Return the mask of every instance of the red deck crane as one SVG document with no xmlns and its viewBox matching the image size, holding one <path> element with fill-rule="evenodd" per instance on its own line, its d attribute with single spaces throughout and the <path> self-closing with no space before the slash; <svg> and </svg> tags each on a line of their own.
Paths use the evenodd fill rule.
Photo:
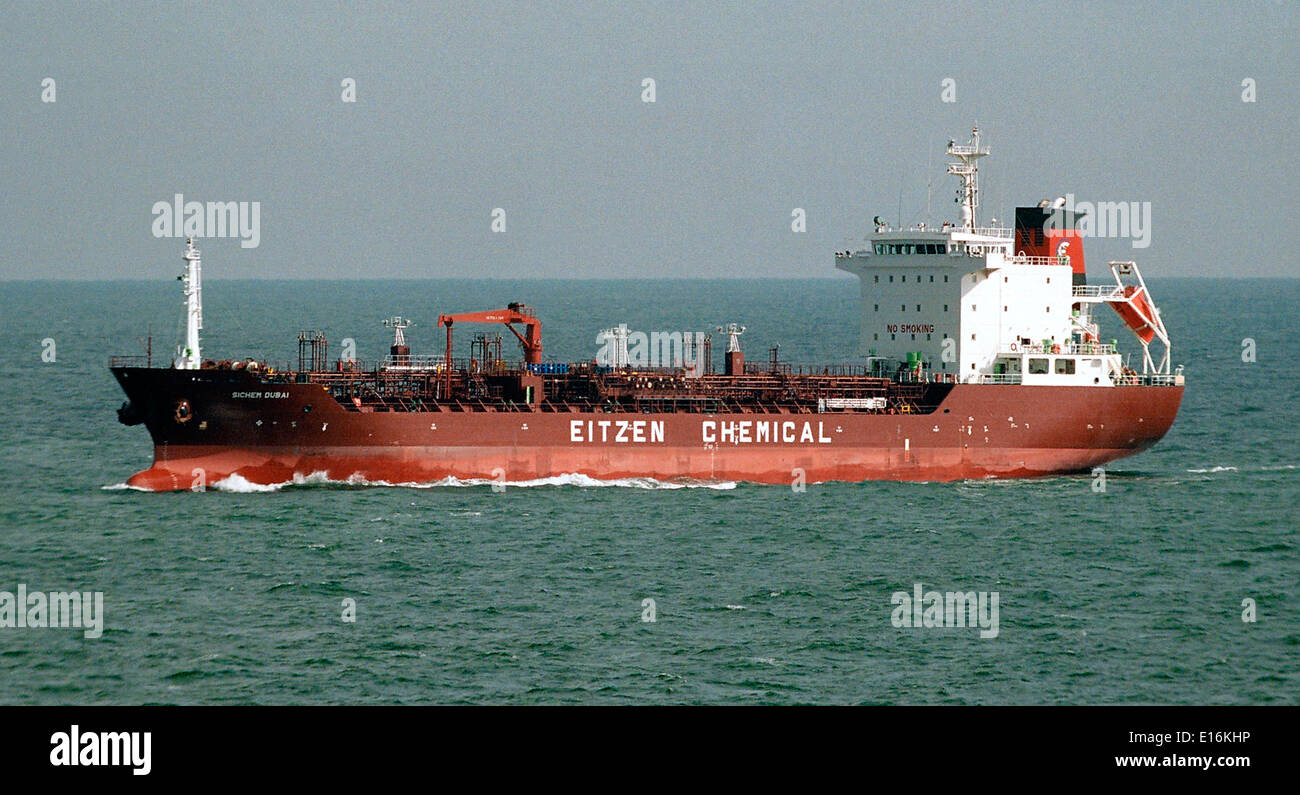
<svg viewBox="0 0 1300 795">
<path fill-rule="evenodd" d="M 444 315 L 439 316 L 438 325 L 446 327 L 445 395 L 450 395 L 452 358 L 452 325 L 457 322 L 476 323 L 501 323 L 517 337 L 523 348 L 525 362 L 529 364 L 541 364 L 542 357 L 541 324 L 532 309 L 523 303 L 509 303 L 507 309 Z M 523 335 L 511 325 L 517 323 L 525 326 L 525 331 Z"/>
</svg>

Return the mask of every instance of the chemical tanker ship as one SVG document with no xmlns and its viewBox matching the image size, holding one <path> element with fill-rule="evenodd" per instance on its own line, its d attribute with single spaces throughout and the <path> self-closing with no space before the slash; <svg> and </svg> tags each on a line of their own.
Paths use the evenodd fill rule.
<svg viewBox="0 0 1300 795">
<path fill-rule="evenodd" d="M 154 442 L 154 464 L 129 479 L 129 485 L 150 490 L 190 489 L 235 476 L 259 485 L 310 479 L 399 484 L 476 479 L 514 483 L 574 473 L 604 480 L 628 478 L 775 483 L 870 480 L 944 480 L 1076 473 L 1146 449 L 1168 432 L 1184 393 L 1182 371 L 1170 372 L 1170 338 L 1135 263 L 1110 262 L 1111 283 L 1087 284 L 1078 215 L 1057 200 L 1015 210 L 1015 229 L 976 225 L 978 160 L 988 153 L 975 130 L 968 145 L 948 144 L 949 172 L 959 178 L 960 219 L 937 227 L 892 228 L 878 220 L 866 246 L 835 254 L 835 265 L 861 278 L 863 361 L 851 365 L 802 367 L 777 360 L 747 364 L 738 344 L 743 327 L 729 325 L 723 372 L 713 372 L 711 336 L 684 344 L 678 366 L 648 367 L 628 361 L 625 328 L 611 355 L 575 364 L 544 361 L 540 319 L 528 306 L 440 316 L 446 346 L 436 354 L 412 355 L 399 317 L 385 322 L 396 330 L 389 356 L 370 365 L 347 357 L 329 361 L 323 335 L 300 333 L 297 366 L 201 358 L 201 263 L 191 239 L 185 251 L 186 340 L 169 366 L 154 367 L 151 357 L 114 357 L 110 367 L 128 399 L 117 412 L 124 425 L 145 424 Z M 1093 311 L 1104 303 L 1113 308 L 1141 348 L 1141 372 L 1129 367 L 1113 341 L 1103 341 Z M 457 358 L 452 331 L 468 323 L 503 324 L 522 346 L 522 361 L 507 359 L 498 337 L 476 336 L 470 356 Z M 1157 362 L 1148 346 L 1155 340 L 1164 348 Z"/>
</svg>

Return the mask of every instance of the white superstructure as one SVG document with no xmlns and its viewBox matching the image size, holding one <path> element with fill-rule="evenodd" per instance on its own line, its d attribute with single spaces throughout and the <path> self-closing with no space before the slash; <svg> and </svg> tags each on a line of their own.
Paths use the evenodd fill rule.
<svg viewBox="0 0 1300 795">
<path fill-rule="evenodd" d="M 1107 386 L 1123 383 L 1132 375 L 1112 343 L 1102 343 L 1088 309 L 1099 302 L 1134 304 L 1136 288 L 1127 289 L 1120 275 L 1137 272 L 1132 262 L 1113 270 L 1117 284 L 1104 287 L 1077 285 L 1065 244 L 1051 256 L 1031 256 L 1017 251 L 1012 228 L 978 226 L 977 160 L 989 153 L 974 129 L 970 145 L 948 144 L 947 153 L 954 158 L 947 171 L 962 180 L 956 199 L 961 208 L 959 223 L 891 229 L 878 218 L 867 247 L 836 253 L 836 266 L 861 278 L 861 349 L 885 374 L 905 370 L 920 378 L 963 382 Z M 1167 346 L 1161 365 L 1153 363 L 1143 338 L 1143 372 L 1148 376 L 1169 375 L 1168 336 L 1148 296 L 1143 307 L 1156 336 Z M 1044 202 L 1045 212 L 1057 207 Z"/>
</svg>

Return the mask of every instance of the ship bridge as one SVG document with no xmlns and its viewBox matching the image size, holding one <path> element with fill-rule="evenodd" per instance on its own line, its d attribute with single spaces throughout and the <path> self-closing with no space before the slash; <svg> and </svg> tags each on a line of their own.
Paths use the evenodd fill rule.
<svg viewBox="0 0 1300 795">
<path fill-rule="evenodd" d="M 1135 263 L 1111 263 L 1116 283 L 1103 286 L 1087 285 L 1079 217 L 1062 198 L 1016 209 L 1015 228 L 978 224 L 978 160 L 989 152 L 974 129 L 970 145 L 949 144 L 949 173 L 959 177 L 959 221 L 894 227 L 875 217 L 873 230 L 860 246 L 836 252 L 834 266 L 859 277 L 861 293 L 861 352 L 883 376 L 903 371 L 930 380 L 982 383 L 1044 383 L 1103 386 L 1132 382 L 1137 373 L 1127 367 L 1114 344 L 1103 345 L 1091 309 L 1100 302 L 1111 305 L 1142 344 L 1142 372 L 1148 382 L 1171 381 L 1167 333 Z M 1165 352 L 1158 362 L 1152 358 L 1148 344 L 1158 338 Z"/>
</svg>

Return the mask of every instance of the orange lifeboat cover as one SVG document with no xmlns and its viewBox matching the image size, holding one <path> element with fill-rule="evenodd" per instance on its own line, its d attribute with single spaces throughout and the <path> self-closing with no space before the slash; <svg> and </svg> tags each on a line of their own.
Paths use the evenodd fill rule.
<svg viewBox="0 0 1300 795">
<path fill-rule="evenodd" d="M 1154 337 L 1155 331 L 1145 318 L 1155 318 L 1155 310 L 1149 299 L 1148 294 L 1135 285 L 1125 286 L 1124 295 L 1130 299 L 1131 303 L 1113 303 L 1112 305 L 1121 318 L 1144 342 L 1149 343 Z"/>
</svg>

